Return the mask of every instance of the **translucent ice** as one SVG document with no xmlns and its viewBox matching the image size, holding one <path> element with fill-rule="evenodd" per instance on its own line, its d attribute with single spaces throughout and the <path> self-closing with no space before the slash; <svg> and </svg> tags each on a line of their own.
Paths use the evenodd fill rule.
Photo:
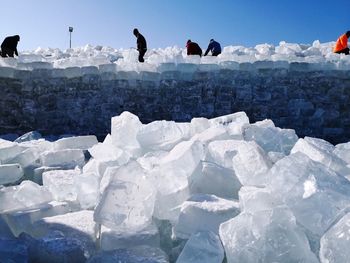
<svg viewBox="0 0 350 263">
<path fill-rule="evenodd" d="M 82 209 L 92 209 L 96 206 L 100 196 L 99 185 L 100 187 L 100 181 L 98 175 L 97 175 L 93 173 L 85 173 L 74 176 L 74 184 L 77 191 L 77 199 L 79 202 Z"/>
<path fill-rule="evenodd" d="M 82 172 L 78 169 L 74 170 L 56 170 L 48 171 L 43 173 L 43 184 L 52 194 L 55 200 L 60 201 L 76 201 L 77 197 L 77 191 L 76 187 L 74 183 L 74 178 Z"/>
<path fill-rule="evenodd" d="M 256 262 L 266 263 L 275 262 L 307 262 L 318 263 L 316 256 L 311 251 L 308 241 L 303 231 L 297 225 L 292 212 L 282 207 L 278 207 L 272 210 L 268 210 L 257 212 L 253 214 L 244 212 L 232 219 L 220 225 L 220 237 L 225 250 L 228 263 L 239 262 L 247 262 L 245 263 Z"/>
<path fill-rule="evenodd" d="M 9 160 L 13 158 L 20 153 L 26 148 L 21 146 L 17 143 L 13 142 L 2 139 L 0 139 L 0 162 L 3 164 L 7 162 Z"/>
<path fill-rule="evenodd" d="M 249 119 L 246 114 L 245 112 L 239 112 L 231 114 L 223 116 L 222 116 L 215 118 L 209 120 L 210 125 L 223 125 L 225 126 L 230 124 L 231 123 L 240 123 L 249 124 Z"/>
<path fill-rule="evenodd" d="M 336 145 L 334 151 L 333 149 L 333 153 L 343 160 L 348 164 L 350 164 L 350 142 Z"/>
<path fill-rule="evenodd" d="M 77 167 L 75 166 L 79 166 L 81 167 L 85 164 L 85 159 L 83 151 L 78 149 L 68 149 L 66 150 L 48 151 L 41 154 L 40 156 L 41 162 L 43 166 L 54 166 L 63 167 L 67 169 L 71 169 Z"/>
<path fill-rule="evenodd" d="M 90 148 L 94 145 L 98 143 L 96 136 L 92 135 L 88 136 L 84 136 L 70 137 L 60 139 L 54 142 L 54 147 L 56 150 L 73 149 L 77 149 L 86 150 Z"/>
<path fill-rule="evenodd" d="M 219 225 L 225 221 L 234 217 L 240 213 L 239 205 L 238 202 L 219 198 L 213 195 L 207 195 L 199 194 L 193 196 L 182 204 L 179 218 L 174 230 L 176 237 L 184 239 L 188 238 L 193 234 L 199 231 L 211 231 L 218 234 Z"/>
<path fill-rule="evenodd" d="M 187 242 L 179 257 L 175 263 L 222 263 L 224 258 L 224 250 L 221 243 L 220 238 L 215 234 L 211 232 L 200 232 L 193 234 Z"/>
<path fill-rule="evenodd" d="M 17 181 L 24 175 L 21 165 L 17 164 L 8 164 L 4 165 L 0 165 L 0 185 L 1 185 L 18 182 Z"/>
</svg>

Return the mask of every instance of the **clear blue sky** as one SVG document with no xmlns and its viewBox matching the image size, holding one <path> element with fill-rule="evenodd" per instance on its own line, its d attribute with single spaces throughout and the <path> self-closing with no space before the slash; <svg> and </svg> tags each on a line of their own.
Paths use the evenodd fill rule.
<svg viewBox="0 0 350 263">
<path fill-rule="evenodd" d="M 68 26 L 74 26 L 72 46 L 82 46 L 88 44 L 108 46 L 116 48 L 127 48 L 135 46 L 135 39 L 132 33 L 132 28 L 137 27 L 146 38 L 150 48 L 163 47 L 177 45 L 183 47 L 189 38 L 198 43 L 204 48 L 208 44 L 209 38 L 215 38 L 225 46 L 229 44 L 251 46 L 262 43 L 278 44 L 282 40 L 300 43 L 310 43 L 317 38 L 322 42 L 332 41 L 345 31 L 350 30 L 350 2 L 341 0 L 336 1 L 324 0 L 221 0 L 46 0 L 23 0 L 9 1 L 1 0 L 0 31 L 0 38 L 10 35 L 18 34 L 22 37 L 18 47 L 19 50 L 30 50 L 39 47 L 57 47 L 63 49 L 67 48 L 69 44 Z"/>
</svg>

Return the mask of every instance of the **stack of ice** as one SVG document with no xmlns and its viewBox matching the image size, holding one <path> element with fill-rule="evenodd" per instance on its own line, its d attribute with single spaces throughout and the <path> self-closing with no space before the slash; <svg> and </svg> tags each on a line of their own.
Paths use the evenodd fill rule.
<svg viewBox="0 0 350 263">
<path fill-rule="evenodd" d="M 185 48 L 181 48 L 176 46 L 172 47 L 153 49 L 149 49 L 145 57 L 145 63 L 138 63 L 138 53 L 136 49 L 117 49 L 109 47 L 87 45 L 82 47 L 64 50 L 49 48 L 39 48 L 33 51 L 26 51 L 20 52 L 18 59 L 9 58 L 0 60 L 0 75 L 13 75 L 13 68 L 21 70 L 46 69 L 67 69 L 64 74 L 68 77 L 83 73 L 89 73 L 96 74 L 99 70 L 101 73 L 118 71 L 149 72 L 180 71 L 186 73 L 190 73 L 198 70 L 203 71 L 223 69 L 244 70 L 248 70 L 272 68 L 300 70 L 348 70 L 350 67 L 350 61 L 348 56 L 335 54 L 331 51 L 336 42 L 321 43 L 317 40 L 310 44 L 306 44 L 288 43 L 282 40 L 278 45 L 266 44 L 259 44 L 254 47 L 234 46 L 227 46 L 223 48 L 223 53 L 216 57 L 206 56 L 208 57 L 187 56 Z M 62 75 L 62 70 L 57 70 L 54 74 Z M 199 43 L 204 47 L 207 43 Z"/>
<path fill-rule="evenodd" d="M 112 118 L 111 134 L 107 135 L 103 142 L 98 142 L 95 136 L 82 136 L 65 138 L 52 142 L 46 140 L 35 132 L 19 137 L 15 142 L 0 140 L 0 212 L 0 261 L 28 262 L 176 262 L 180 263 L 209 262 L 316 262 L 347 262 L 349 257 L 350 209 L 350 143 L 334 145 L 320 139 L 307 137 L 299 139 L 293 130 L 277 128 L 270 119 L 251 124 L 244 111 L 212 119 L 195 118 L 189 123 L 178 123 L 171 121 L 155 121 L 145 125 L 133 113 L 126 112 Z M 262 52 L 269 53 L 272 49 L 262 48 Z"/>
</svg>

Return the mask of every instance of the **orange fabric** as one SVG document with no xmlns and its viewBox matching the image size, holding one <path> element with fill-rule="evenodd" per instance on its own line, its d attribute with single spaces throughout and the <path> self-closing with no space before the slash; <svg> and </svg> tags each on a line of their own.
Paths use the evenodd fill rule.
<svg viewBox="0 0 350 263">
<path fill-rule="evenodd" d="M 333 50 L 335 52 L 341 51 L 342 50 L 348 47 L 348 36 L 347 38 L 346 34 L 343 34 L 343 35 L 339 37 L 337 41 Z"/>
</svg>

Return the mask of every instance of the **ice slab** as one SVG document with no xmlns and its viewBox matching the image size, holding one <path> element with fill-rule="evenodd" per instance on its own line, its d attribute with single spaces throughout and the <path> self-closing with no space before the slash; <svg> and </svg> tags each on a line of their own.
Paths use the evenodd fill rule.
<svg viewBox="0 0 350 263">
<path fill-rule="evenodd" d="M 185 127 L 176 123 L 173 121 L 162 121 L 155 121 L 141 127 L 137 133 L 136 137 L 140 145 L 145 148 L 151 150 L 171 150 L 175 145 L 181 141 L 189 138 L 190 132 L 190 124 Z"/>
<path fill-rule="evenodd" d="M 221 125 L 226 126 L 231 123 L 238 123 L 249 124 L 249 119 L 246 114 L 245 112 L 238 112 L 231 114 L 222 116 L 208 120 L 211 126 Z"/>
<path fill-rule="evenodd" d="M 132 248 L 132 247 L 145 245 L 153 247 L 160 247 L 160 237 L 158 231 L 158 229 L 155 224 L 151 224 L 145 228 L 135 232 L 116 231 L 102 226 L 101 229 L 101 249 L 107 251 L 123 248 Z"/>
<path fill-rule="evenodd" d="M 348 248 L 350 244 L 350 213 L 347 213 L 334 225 L 322 236 L 320 243 L 320 255 L 319 253 L 321 263 L 338 263 L 347 262 L 349 259 L 349 252 Z"/>
<path fill-rule="evenodd" d="M 111 122 L 111 134 L 112 140 L 114 145 L 121 148 L 132 152 L 136 151 L 137 152 L 140 147 L 139 143 L 136 138 L 137 134 L 139 130 L 142 126 L 142 124 L 137 116 L 129 112 L 126 111 L 118 116 L 112 117 Z"/>
<path fill-rule="evenodd" d="M 78 149 L 68 149 L 66 150 L 48 151 L 41 154 L 40 157 L 42 166 L 56 166 L 64 168 L 69 169 L 75 168 L 77 166 L 82 167 L 85 163 L 85 157 L 83 151 Z"/>
<path fill-rule="evenodd" d="M 299 139 L 291 151 L 291 153 L 299 152 L 303 153 L 313 160 L 321 163 L 327 167 L 333 170 L 339 174 L 350 178 L 350 168 L 346 167 L 347 163 L 332 152 L 335 150 L 334 146 L 323 140 L 314 138 L 307 137 L 304 139 Z"/>
<path fill-rule="evenodd" d="M 334 151 L 333 149 L 333 153 L 341 159 L 345 161 L 348 164 L 350 164 L 350 143 L 348 142 L 349 143 L 344 143 L 336 145 Z"/>
<path fill-rule="evenodd" d="M 191 121 L 191 130 L 192 136 L 198 133 L 200 133 L 204 131 L 210 127 L 209 120 L 205 118 L 193 118 Z"/>
<path fill-rule="evenodd" d="M 266 152 L 279 152 L 288 155 L 298 139 L 297 135 L 296 135 L 294 130 L 290 129 L 281 129 L 277 127 L 264 127 L 257 125 L 251 124 L 253 125 L 248 125 L 244 127 L 244 139 L 248 141 L 254 141 Z"/>
<path fill-rule="evenodd" d="M 52 194 L 55 200 L 60 201 L 77 201 L 77 191 L 76 187 L 74 183 L 74 178 L 82 173 L 78 168 L 74 170 L 55 170 L 44 172 L 42 176 L 43 180 L 43 184 Z"/>
<path fill-rule="evenodd" d="M 0 189 L 0 212 L 2 213 L 21 210 L 28 208 L 34 208 L 39 206 L 43 204 L 46 204 L 52 201 L 52 196 L 48 190 L 44 187 L 38 185 L 30 181 L 23 181 L 20 185 L 12 187 L 6 187 Z"/>
<path fill-rule="evenodd" d="M 193 196 L 182 204 L 181 211 L 179 216 L 178 221 L 174 228 L 174 233 L 177 238 L 187 239 L 193 234 L 200 231 L 210 231 L 214 233 L 218 233 L 220 224 L 236 216 L 240 213 L 239 204 L 237 201 L 228 200 L 220 198 L 214 195 L 197 194 Z"/>
<path fill-rule="evenodd" d="M 2 139 L 0 139 L 0 162 L 1 164 L 5 164 L 8 160 L 13 159 L 13 158 L 24 150 L 25 150 L 25 147 L 20 146 L 18 143 L 13 142 Z"/>
<path fill-rule="evenodd" d="M 115 230 L 136 231 L 143 229 L 150 224 L 152 218 L 156 193 L 152 186 L 147 179 L 146 171 L 135 161 L 119 168 L 104 191 L 100 201 L 95 210 L 94 217 L 95 221 L 107 227 Z"/>
<path fill-rule="evenodd" d="M 228 133 L 226 128 L 221 126 L 215 126 L 207 129 L 200 133 L 196 134 L 192 137 L 192 140 L 196 140 L 201 141 L 204 145 L 208 145 L 211 141 L 222 140 L 227 140 L 231 138 L 229 134 Z"/>
<path fill-rule="evenodd" d="M 210 143 L 208 147 L 208 153 L 207 160 L 213 162 L 226 168 L 233 169 L 240 182 L 244 185 L 266 185 L 267 181 L 266 175 L 272 164 L 264 151 L 254 142 L 249 142 L 238 140 L 223 140 L 221 141 L 215 141 Z"/>
<path fill-rule="evenodd" d="M 20 143 L 33 140 L 38 140 L 42 138 L 41 134 L 39 132 L 35 131 L 31 131 L 31 132 L 26 133 L 16 139 L 15 142 Z"/>
<path fill-rule="evenodd" d="M 113 263 L 117 262 L 134 263 L 169 263 L 168 257 L 162 250 L 158 248 L 154 248 L 146 246 L 140 246 L 127 249 L 116 249 L 118 250 L 100 252 L 89 259 L 86 263 Z"/>
<path fill-rule="evenodd" d="M 201 162 L 191 176 L 190 187 L 191 193 L 195 194 L 199 193 L 206 194 L 212 194 L 224 198 L 231 198 L 238 199 L 238 192 L 242 185 L 236 176 L 234 170 L 232 169 L 225 168 L 214 163 L 206 162 Z"/>
<path fill-rule="evenodd" d="M 55 216 L 57 215 L 64 214 L 70 212 L 70 208 L 67 202 L 59 202 L 53 201 L 49 203 L 41 205 L 35 208 L 23 209 L 25 210 L 10 212 L 3 215 L 5 219 L 13 234 L 17 237 L 23 232 L 33 235 L 35 235 L 32 228 L 34 223 L 39 220 L 45 217 Z"/>
<path fill-rule="evenodd" d="M 42 176 L 44 172 L 55 170 L 60 170 L 60 167 L 52 167 L 40 166 L 42 167 L 35 168 L 33 172 L 33 179 L 32 177 L 33 182 L 38 183 L 36 184 L 42 185 L 43 183 Z"/>
<path fill-rule="evenodd" d="M 96 136 L 92 135 L 88 135 L 90 136 L 80 136 L 63 138 L 58 140 L 54 142 L 54 148 L 55 150 L 74 149 L 86 150 L 90 148 L 94 145 L 98 143 Z"/>
<path fill-rule="evenodd" d="M 10 164 L 0 165 L 0 185 L 14 183 L 21 179 L 24 174 L 22 167 L 18 163 L 16 164 Z"/>
<path fill-rule="evenodd" d="M 350 190 L 350 182 L 345 178 L 337 174 L 320 163 L 314 161 L 304 154 L 299 152 L 290 155 L 277 162 L 271 169 L 268 174 L 269 182 L 268 189 L 274 197 L 287 205 L 293 212 L 299 224 L 309 231 L 314 237 L 312 241 L 317 243 L 322 235 L 343 212 L 350 204 L 350 198 L 348 194 Z"/>
<path fill-rule="evenodd" d="M 219 236 L 211 232 L 200 232 L 193 234 L 187 242 L 185 246 L 177 260 L 176 263 L 222 263 L 224 259 L 224 250 L 220 240 Z"/>
<path fill-rule="evenodd" d="M 77 199 L 79 202 L 82 209 L 94 209 L 98 202 L 100 195 L 99 187 L 100 185 L 100 181 L 99 176 L 93 173 L 85 173 L 74 176 L 74 179 L 73 177 L 75 187 L 77 192 Z"/>
<path fill-rule="evenodd" d="M 227 262 L 267 262 L 308 262 L 317 263 L 318 259 L 311 251 L 307 238 L 301 228 L 297 226 L 296 221 L 291 211 L 283 207 L 278 207 L 272 210 L 259 211 L 253 214 L 244 212 L 232 219 L 220 225 L 220 237 L 226 252 Z"/>
<path fill-rule="evenodd" d="M 147 153 L 143 156 L 137 159 L 137 162 L 146 170 L 150 171 L 157 166 L 159 166 L 159 163 L 161 159 L 165 157 L 168 153 L 167 151 L 152 151 L 154 152 L 149 152 Z"/>
</svg>

